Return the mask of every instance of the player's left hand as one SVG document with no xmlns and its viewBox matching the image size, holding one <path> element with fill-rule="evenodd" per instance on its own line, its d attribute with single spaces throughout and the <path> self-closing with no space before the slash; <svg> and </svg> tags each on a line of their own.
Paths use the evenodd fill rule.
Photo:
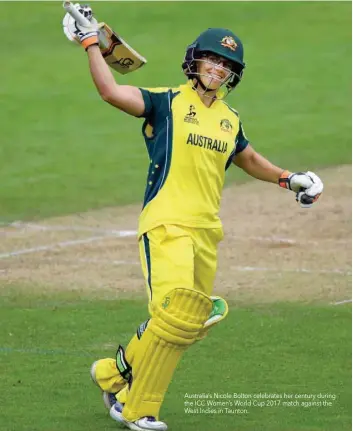
<svg viewBox="0 0 353 431">
<path fill-rule="evenodd" d="M 287 171 L 284 171 L 281 176 L 279 180 L 279 186 L 292 190 L 296 193 L 296 199 L 303 208 L 309 208 L 317 201 L 321 194 L 323 190 L 323 184 L 320 178 L 314 173 L 310 171 L 305 172 L 291 173 Z"/>
<path fill-rule="evenodd" d="M 69 40 L 80 44 L 86 49 L 90 46 L 94 44 L 98 44 L 99 28 L 100 26 L 97 21 L 93 16 L 92 8 L 88 5 L 81 5 L 77 2 L 74 6 L 84 17 L 90 21 L 90 26 L 80 26 L 69 13 L 66 13 L 63 19 L 63 27 L 64 33 Z"/>
</svg>

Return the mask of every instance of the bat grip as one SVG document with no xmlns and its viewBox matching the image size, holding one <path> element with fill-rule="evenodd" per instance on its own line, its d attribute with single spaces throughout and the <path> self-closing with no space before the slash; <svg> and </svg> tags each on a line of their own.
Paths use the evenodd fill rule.
<svg viewBox="0 0 353 431">
<path fill-rule="evenodd" d="M 69 13 L 79 25 L 86 27 L 90 26 L 90 21 L 82 15 L 70 1 L 64 1 L 63 6 L 67 13 Z"/>
</svg>

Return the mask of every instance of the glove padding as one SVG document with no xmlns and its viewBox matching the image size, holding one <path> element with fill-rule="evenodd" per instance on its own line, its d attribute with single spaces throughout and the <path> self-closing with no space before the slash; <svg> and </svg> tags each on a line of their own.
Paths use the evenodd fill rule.
<svg viewBox="0 0 353 431">
<path fill-rule="evenodd" d="M 320 196 L 323 190 L 323 184 L 320 178 L 314 173 L 310 171 L 305 172 L 291 173 L 288 171 L 284 171 L 281 176 L 279 180 L 279 185 L 290 190 L 294 191 L 296 194 L 296 199 L 303 208 L 310 208 L 314 202 L 316 202 Z"/>
<path fill-rule="evenodd" d="M 69 40 L 77 43 L 82 45 L 86 50 L 89 46 L 100 43 L 98 38 L 100 25 L 97 21 L 93 16 L 92 8 L 88 5 L 81 5 L 77 2 L 74 6 L 84 17 L 90 21 L 90 26 L 82 26 L 78 24 L 72 16 L 68 13 L 66 13 L 63 19 L 63 27 L 64 33 Z"/>
</svg>

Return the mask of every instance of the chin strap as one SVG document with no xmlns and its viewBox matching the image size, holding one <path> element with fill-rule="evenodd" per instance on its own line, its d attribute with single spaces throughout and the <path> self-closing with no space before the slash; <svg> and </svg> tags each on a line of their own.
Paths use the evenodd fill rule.
<svg viewBox="0 0 353 431">
<path fill-rule="evenodd" d="M 203 91 L 204 90 L 205 92 L 209 92 L 214 90 L 210 89 L 203 84 L 201 80 L 200 80 L 198 76 L 193 77 L 195 78 L 197 82 L 195 87 L 196 89 L 198 85 L 200 85 Z"/>
</svg>

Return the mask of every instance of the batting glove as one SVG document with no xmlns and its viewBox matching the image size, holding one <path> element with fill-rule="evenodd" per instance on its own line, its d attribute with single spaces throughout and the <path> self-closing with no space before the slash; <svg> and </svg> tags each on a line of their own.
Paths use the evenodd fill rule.
<svg viewBox="0 0 353 431">
<path fill-rule="evenodd" d="M 321 194 L 323 190 L 323 184 L 320 178 L 314 173 L 310 171 L 305 172 L 291 173 L 288 171 L 284 171 L 281 175 L 278 182 L 281 187 L 286 188 L 295 192 L 296 194 L 296 199 L 299 203 L 302 208 L 309 208 L 317 201 Z"/>
<path fill-rule="evenodd" d="M 73 6 L 84 16 L 84 17 L 90 21 L 90 26 L 82 26 L 76 22 L 72 16 L 68 13 L 64 16 L 63 23 L 63 29 L 65 34 L 69 40 L 79 43 L 87 50 L 90 46 L 99 44 L 99 29 L 100 27 L 97 21 L 93 16 L 92 10 L 89 5 L 81 5 L 78 3 Z"/>
</svg>

